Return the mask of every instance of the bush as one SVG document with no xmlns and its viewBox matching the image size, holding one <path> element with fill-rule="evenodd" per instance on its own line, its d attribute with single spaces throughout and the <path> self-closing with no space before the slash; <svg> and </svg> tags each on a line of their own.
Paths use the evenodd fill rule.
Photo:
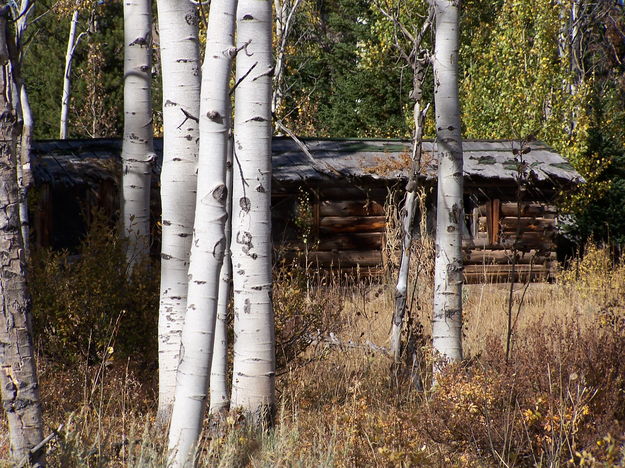
<svg viewBox="0 0 625 468">
<path fill-rule="evenodd" d="M 149 261 L 137 266 L 130 273 L 123 246 L 115 229 L 109 226 L 103 216 L 95 214 L 77 255 L 71 255 L 66 251 L 41 250 L 34 253 L 31 271 L 31 291 L 33 302 L 33 327 L 40 353 L 60 363 L 71 364 L 85 360 L 90 364 L 115 357 L 126 357 L 133 354 L 138 355 L 141 362 L 155 362 L 159 295 L 158 268 L 154 263 Z"/>
</svg>

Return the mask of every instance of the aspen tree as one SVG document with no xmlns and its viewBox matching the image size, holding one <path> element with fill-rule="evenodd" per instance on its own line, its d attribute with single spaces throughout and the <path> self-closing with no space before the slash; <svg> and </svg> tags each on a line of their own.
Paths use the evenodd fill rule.
<svg viewBox="0 0 625 468">
<path fill-rule="evenodd" d="M 436 27 L 435 38 L 435 50 L 433 62 L 435 90 L 436 136 L 436 149 L 438 166 L 435 278 L 433 319 L 432 326 L 433 347 L 440 357 L 448 361 L 456 361 L 462 358 L 461 336 L 462 332 L 462 291 L 463 275 L 462 252 L 462 224 L 464 220 L 463 197 L 463 157 L 459 100 L 458 96 L 459 0 L 430 0 L 435 12 Z"/>
<path fill-rule="evenodd" d="M 272 416 L 275 405 L 275 350 L 274 319 L 272 303 L 271 222 L 271 102 L 273 65 L 272 60 L 272 10 L 270 1 L 240 0 L 237 15 L 237 47 L 244 49 L 237 55 L 234 130 L 234 150 L 232 236 L 232 253 L 234 308 L 234 359 L 231 407 L 242 409 L 256 420 Z"/>
<path fill-rule="evenodd" d="M 232 215 L 233 149 L 233 144 L 230 121 L 226 167 L 226 184 L 228 191 L 227 205 L 226 206 L 228 217 L 226 221 L 224 232 L 226 241 L 224 256 L 219 281 L 219 295 L 216 320 L 213 354 L 210 381 L 210 396 L 209 413 L 214 414 L 227 410 L 230 402 L 227 383 L 228 369 L 227 351 L 228 347 L 228 306 L 230 301 L 232 276 L 231 245 Z M 231 110 L 227 114 L 231 116 Z"/>
<path fill-rule="evenodd" d="M 149 254 L 150 216 L 150 188 L 152 165 L 155 157 L 153 148 L 151 91 L 152 19 L 151 4 L 150 0 L 124 0 L 124 134 L 122 156 L 123 167 L 122 176 L 122 199 L 123 235 L 128 239 L 127 254 L 128 262 L 132 265 L 146 258 Z"/>
<path fill-rule="evenodd" d="M 200 108 L 200 138 L 196 208 L 190 259 L 187 307 L 181 342 L 181 353 L 176 385 L 176 392 L 169 435 L 170 467 L 193 466 L 194 450 L 200 434 L 210 379 L 221 269 L 226 242 L 224 233 L 227 199 L 226 168 L 229 134 L 229 82 L 232 58 L 236 53 L 234 38 L 236 0 L 213 0 L 211 4 L 206 39 L 206 52 L 203 66 Z"/>
<path fill-rule="evenodd" d="M 11 457 L 15 465 L 44 466 L 44 458 L 41 452 L 32 454 L 31 450 L 42 440 L 42 419 L 34 357 L 30 311 L 30 301 L 26 281 L 26 264 L 21 236 L 16 168 L 17 163 L 15 143 L 18 138 L 17 117 L 12 101 L 12 69 L 7 42 L 8 33 L 9 7 L 4 5 L 0 10 L 0 64 L 3 68 L 0 78 L 0 189 L 0 282 L 0 392 L 3 408 L 7 415 Z"/>
<path fill-rule="evenodd" d="M 163 80 L 163 163 L 161 177 L 162 231 L 160 303 L 158 332 L 159 336 L 159 390 L 158 419 L 162 424 L 169 419 L 175 393 L 176 373 L 180 356 L 180 337 L 187 305 L 187 280 L 195 207 L 199 129 L 200 68 L 198 32 L 198 16 L 196 4 L 190 0 L 157 0 L 160 30 L 161 58 Z"/>
</svg>

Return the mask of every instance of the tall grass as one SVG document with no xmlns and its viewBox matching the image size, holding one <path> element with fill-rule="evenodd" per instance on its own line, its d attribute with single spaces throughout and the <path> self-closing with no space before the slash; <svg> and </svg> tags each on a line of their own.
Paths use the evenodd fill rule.
<svg viewBox="0 0 625 468">
<path fill-rule="evenodd" d="M 337 278 L 308 282 L 292 267 L 277 273 L 276 303 L 283 342 L 292 346 L 280 348 L 281 370 L 278 378 L 279 406 L 276 428 L 264 431 L 247 427 L 235 412 L 215 421 L 207 420 L 198 453 L 199 466 L 338 466 L 623 466 L 625 459 L 623 444 L 625 413 L 625 267 L 612 262 L 606 249 L 593 248 L 571 270 L 560 273 L 556 284 L 536 284 L 529 287 L 515 329 L 511 359 L 505 361 L 507 286 L 492 284 L 465 287 L 465 363 L 447 368 L 430 391 L 419 392 L 409 383 L 391 377 L 391 359 L 386 352 L 394 299 L 392 276 L 383 281 L 347 285 Z M 87 356 L 60 364 L 41 348 L 39 366 L 47 433 L 63 426 L 49 446 L 49 465 L 63 467 L 163 467 L 165 434 L 154 425 L 156 383 L 145 371 L 145 358 L 129 352 L 119 359 L 104 356 L 97 363 Z M 414 287 L 411 308 L 415 320 L 423 323 L 423 335 L 428 336 L 431 307 L 431 244 L 416 242 L 414 260 L 419 263 L 419 278 L 412 277 Z M 9 466 L 6 430 L 0 429 L 0 466 Z M 521 300 L 521 284 L 512 299 Z"/>
</svg>

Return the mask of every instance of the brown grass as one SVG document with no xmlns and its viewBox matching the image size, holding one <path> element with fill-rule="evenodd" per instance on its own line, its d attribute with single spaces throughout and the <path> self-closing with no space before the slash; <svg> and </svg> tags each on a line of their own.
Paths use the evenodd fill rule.
<svg viewBox="0 0 625 468">
<path fill-rule="evenodd" d="M 324 313 L 317 305 L 325 302 L 331 312 L 320 321 L 295 321 L 293 327 L 322 323 L 325 334 L 334 333 L 334 341 L 319 338 L 284 362 L 284 373 L 278 378 L 279 406 L 276 428 L 265 432 L 242 426 L 236 416 L 229 416 L 218 433 L 205 434 L 200 449 L 200 466 L 340 466 L 620 466 L 624 465 L 623 439 L 625 416 L 625 274 L 625 267 L 612 264 L 607 251 L 593 248 L 571 271 L 561 273 L 556 284 L 531 284 L 518 317 L 510 362 L 506 362 L 504 347 L 508 288 L 500 284 L 473 285 L 465 288 L 465 363 L 447 368 L 437 380 L 437 386 L 424 394 L 390 377 L 391 360 L 379 347 L 387 346 L 393 302 L 393 281 L 355 285 L 333 284 L 306 291 L 309 286 L 296 281 L 283 291 L 282 313 L 292 314 L 300 300 L 289 288 L 298 284 L 311 306 L 306 311 Z M 153 426 L 156 382 L 129 359 L 64 367 L 42 358 L 39 363 L 47 433 L 64 424 L 59 436 L 50 446 L 50 466 L 164 467 L 163 447 L 164 434 Z M 422 268 L 412 304 L 414 315 L 423 322 L 426 337 L 431 304 L 428 244 L 417 244 L 415 258 Z M 0 458 L 8 466 L 6 432 L 0 427 Z M 514 301 L 521 301 L 523 284 L 515 290 Z"/>
</svg>

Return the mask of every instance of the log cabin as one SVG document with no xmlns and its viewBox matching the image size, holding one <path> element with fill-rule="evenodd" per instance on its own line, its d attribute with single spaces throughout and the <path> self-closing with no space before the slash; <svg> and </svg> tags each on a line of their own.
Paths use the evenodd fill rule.
<svg viewBox="0 0 625 468">
<path fill-rule="evenodd" d="M 411 165 L 411 142 L 402 140 L 310 139 L 295 141 L 287 137 L 273 137 L 272 223 L 276 259 L 302 258 L 314 265 L 327 269 L 358 269 L 375 274 L 386 266 L 383 250 L 389 234 L 388 206 L 400 206 Z M 529 152 L 522 154 L 516 141 L 464 140 L 465 214 L 463 245 L 465 252 L 465 278 L 467 282 L 510 281 L 513 262 L 516 280 L 547 280 L 552 277 L 556 263 L 555 248 L 558 220 L 555 204 L 558 194 L 584 181 L 563 157 L 543 143 L 535 141 L 528 144 Z M 120 158 L 122 142 L 118 139 L 38 141 L 33 146 L 32 168 L 34 188 L 31 206 L 34 241 L 36 245 L 70 249 L 77 244 L 85 229 L 85 215 L 89 207 L 97 206 L 114 219 L 119 206 L 118 195 L 121 170 Z M 426 197 L 426 219 L 434 219 L 437 162 L 434 141 L 425 141 L 417 182 Z M 154 141 L 157 158 L 153 172 L 153 210 L 155 227 L 159 216 L 158 179 L 162 154 L 162 141 L 158 139 Z M 434 235 L 431 221 L 427 232 L 418 235 Z"/>
</svg>

